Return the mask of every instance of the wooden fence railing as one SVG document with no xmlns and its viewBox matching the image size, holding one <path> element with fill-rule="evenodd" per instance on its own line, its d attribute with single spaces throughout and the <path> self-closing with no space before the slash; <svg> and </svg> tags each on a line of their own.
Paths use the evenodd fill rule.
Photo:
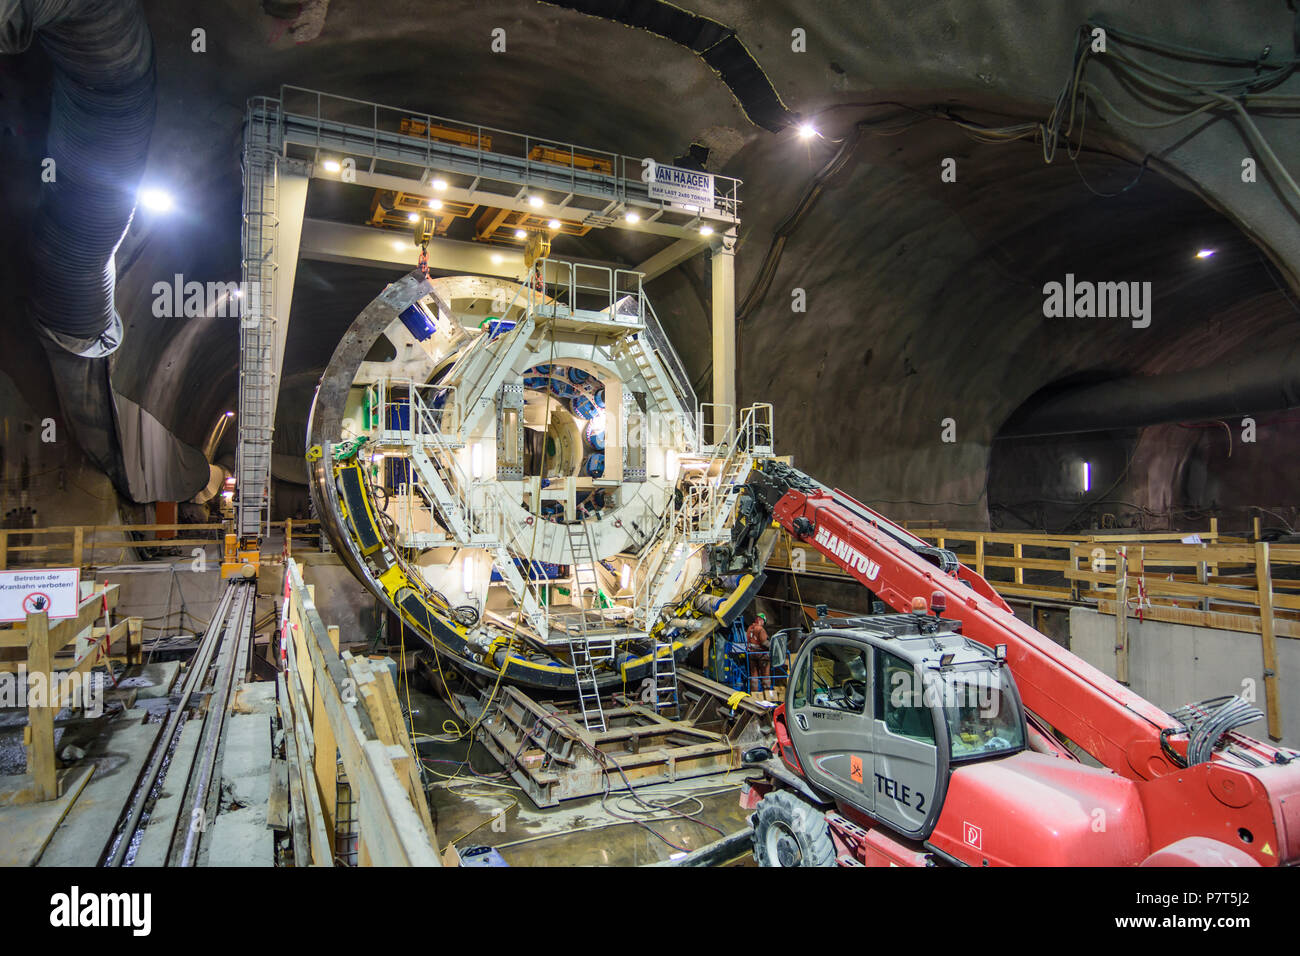
<svg viewBox="0 0 1300 956">
<path fill-rule="evenodd" d="M 24 684 L 27 699 L 28 721 L 24 734 L 28 770 L 19 787 L 0 795 L 4 804 L 55 800 L 61 793 L 80 788 L 91 775 L 87 766 L 64 772 L 60 781 L 55 752 L 55 714 L 65 706 L 86 706 L 85 681 L 92 669 L 122 655 L 128 663 L 139 663 L 142 635 L 142 619 L 135 617 L 111 621 L 111 612 L 118 604 L 118 585 L 98 586 L 79 602 L 77 616 L 51 622 L 46 611 L 28 614 L 25 622 L 0 627 L 0 673 L 19 675 Z M 76 639 L 85 633 L 91 640 L 81 645 Z"/>
<path fill-rule="evenodd" d="M 197 524 L 138 524 L 134 525 L 62 526 L 16 529 L 0 529 L 0 570 L 18 566 L 46 566 L 61 565 L 85 568 L 96 566 L 96 554 L 105 560 L 98 563 L 118 563 L 127 550 L 143 548 L 189 549 L 221 544 L 227 527 L 223 522 Z M 271 523 L 271 530 L 286 534 L 290 550 L 316 550 L 319 522 L 315 519 L 288 519 Z"/>
<path fill-rule="evenodd" d="M 1195 547 L 1179 544 L 1186 534 L 1169 533 L 1131 534 L 1056 535 L 1043 533 L 970 531 L 945 528 L 912 528 L 913 533 L 939 547 L 952 550 L 962 562 L 986 578 L 1004 597 L 1075 602 L 1098 599 L 1086 578 L 1076 575 L 1081 555 L 1090 561 L 1098 554 L 1104 555 L 1116 546 L 1148 543 Z M 809 573 L 839 576 L 843 574 L 837 566 L 810 546 L 794 544 L 804 552 L 801 559 Z M 773 567 L 789 567 L 788 543 L 783 538 L 770 560 Z M 1216 523 L 1211 521 L 1211 531 L 1198 533 L 1205 543 L 1219 540 Z"/>
<path fill-rule="evenodd" d="M 1300 638 L 1300 545 L 1279 545 L 1266 542 L 1214 544 L 1168 544 L 1140 542 L 1123 545 L 1075 545 L 1070 552 L 1075 567 L 1069 574 L 1096 602 L 1099 612 L 1116 616 L 1116 668 L 1118 679 L 1127 683 L 1129 667 L 1129 619 L 1134 618 L 1236 631 L 1261 635 L 1266 712 L 1271 738 L 1280 741 L 1282 732 L 1278 686 L 1277 637 Z"/>
<path fill-rule="evenodd" d="M 1006 598 L 1085 604 L 1116 617 L 1116 673 L 1121 682 L 1128 682 L 1128 621 L 1133 618 L 1229 630 L 1260 635 L 1270 736 L 1280 740 L 1281 722 L 1277 675 L 1277 637 L 1300 638 L 1300 546 L 1222 537 L 1213 521 L 1209 532 L 1196 532 L 1199 542 L 1184 541 L 1190 533 L 1063 535 L 911 528 L 912 533 L 955 552 L 959 560 L 982 575 Z M 811 547 L 782 540 L 773 554 L 769 566 L 831 577 L 848 577 L 847 573 Z"/>
</svg>

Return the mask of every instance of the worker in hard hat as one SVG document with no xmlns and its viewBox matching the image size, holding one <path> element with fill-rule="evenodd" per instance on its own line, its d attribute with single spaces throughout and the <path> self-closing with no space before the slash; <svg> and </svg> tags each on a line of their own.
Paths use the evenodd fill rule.
<svg viewBox="0 0 1300 956">
<path fill-rule="evenodd" d="M 770 658 L 769 649 L 770 639 L 765 627 L 767 619 L 765 613 L 760 612 L 746 631 L 746 636 L 750 676 L 750 694 L 758 693 L 759 688 L 759 678 L 762 682 L 762 690 L 770 690 Z"/>
</svg>

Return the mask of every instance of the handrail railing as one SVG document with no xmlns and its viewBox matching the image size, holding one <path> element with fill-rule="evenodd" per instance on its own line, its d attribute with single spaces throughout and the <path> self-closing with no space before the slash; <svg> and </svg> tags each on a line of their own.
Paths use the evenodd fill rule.
<svg viewBox="0 0 1300 956">
<path fill-rule="evenodd" d="M 22 528 L 0 528 L 0 571 L 15 565 L 30 565 L 33 561 L 66 562 L 67 566 L 92 567 L 95 552 L 107 550 L 196 548 L 220 543 L 224 534 L 233 530 L 226 521 L 188 524 L 75 525 Z M 297 535 L 304 526 L 319 526 L 317 519 L 289 519 Z M 184 533 L 184 537 L 133 538 L 132 534 L 165 534 L 176 535 Z M 36 543 L 35 538 L 66 536 L 65 542 Z M 286 521 L 276 521 L 269 524 L 270 531 L 286 529 Z M 268 546 L 275 543 L 269 539 L 264 544 Z"/>
<path fill-rule="evenodd" d="M 701 439 L 695 425 L 699 412 L 699 402 L 681 359 L 664 332 L 651 303 L 646 299 L 643 322 L 645 327 L 643 333 L 648 344 L 668 373 L 669 381 L 678 400 L 683 424 L 686 428 L 688 439 L 693 431 L 697 442 Z"/>
<path fill-rule="evenodd" d="M 532 599 L 540 617 L 542 637 L 546 637 L 549 632 L 549 605 L 546 599 L 546 584 L 534 579 L 534 544 L 542 529 L 534 524 L 541 519 L 533 515 L 533 524 L 519 522 L 512 502 L 505 497 L 505 491 L 499 483 L 492 483 L 482 486 L 490 490 L 488 497 L 489 513 L 502 546 L 508 550 L 513 542 L 515 552 L 523 555 L 524 567 L 520 572 L 525 590 Z M 524 542 L 528 540 L 526 552 Z"/>
<path fill-rule="evenodd" d="M 503 175 L 507 166 L 557 187 L 567 185 L 570 192 L 592 187 L 617 202 L 633 201 L 642 208 L 690 212 L 668 201 L 650 198 L 643 178 L 643 158 L 435 115 L 290 85 L 281 85 L 279 104 L 286 122 L 309 127 L 305 136 L 318 149 L 337 149 L 337 142 L 326 143 L 320 134 L 327 129 L 337 139 L 344 130 L 351 132 L 356 146 L 367 145 L 374 156 L 381 148 L 401 144 L 403 157 L 409 156 L 411 165 L 429 169 L 442 164 L 453 170 L 487 177 Z M 739 221 L 739 179 L 712 173 L 714 185 L 713 209 L 694 210 L 694 215 L 722 221 Z"/>
</svg>

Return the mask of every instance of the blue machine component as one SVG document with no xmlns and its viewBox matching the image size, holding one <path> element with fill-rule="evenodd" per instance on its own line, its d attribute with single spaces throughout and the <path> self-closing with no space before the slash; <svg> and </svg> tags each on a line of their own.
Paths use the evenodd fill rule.
<svg viewBox="0 0 1300 956">
<path fill-rule="evenodd" d="M 491 338 L 494 339 L 503 333 L 513 330 L 517 323 L 513 321 L 493 316 L 489 316 L 481 327 L 485 326 Z"/>
<path fill-rule="evenodd" d="M 592 398 L 596 405 L 601 409 L 605 409 L 605 392 L 603 386 L 593 394 Z"/>
<path fill-rule="evenodd" d="M 436 325 L 434 321 L 417 302 L 413 304 L 399 314 L 399 318 L 410 333 L 419 341 L 424 341 L 431 337 L 436 331 Z"/>
<path fill-rule="evenodd" d="M 411 464 L 409 459 L 397 457 L 384 457 L 384 488 L 395 489 L 411 483 Z M 391 430 L 405 431 L 410 429 L 410 404 L 406 401 L 391 403 L 387 408 L 386 427 Z"/>
<path fill-rule="evenodd" d="M 520 558 L 515 558 L 514 561 L 517 568 L 531 580 L 553 580 L 561 577 L 561 567 L 557 564 L 533 560 L 531 569 L 527 568 L 528 562 Z M 503 579 L 500 573 L 494 566 L 490 579 L 495 582 Z"/>
<path fill-rule="evenodd" d="M 385 457 L 384 462 L 384 488 L 394 490 L 411 483 L 411 464 L 409 459 L 396 457 Z"/>
<path fill-rule="evenodd" d="M 523 380 L 525 387 L 536 390 L 542 390 L 547 387 L 548 377 L 544 376 L 526 376 Z"/>
<path fill-rule="evenodd" d="M 711 645 L 710 658 L 710 676 L 716 681 L 738 690 L 751 691 L 750 672 L 750 656 L 763 657 L 759 652 L 750 654 L 744 621 L 738 618 L 726 632 L 719 630 Z M 771 666 L 769 680 L 772 687 L 781 687 L 789 677 L 788 661 L 780 666 Z"/>
<path fill-rule="evenodd" d="M 588 381 L 591 377 L 589 373 L 577 367 L 568 367 L 568 377 L 571 382 L 576 385 L 582 385 Z"/>
<path fill-rule="evenodd" d="M 489 846 L 473 846 L 459 851 L 460 858 L 462 867 L 510 867 L 498 850 Z"/>
<path fill-rule="evenodd" d="M 405 431 L 410 429 L 410 406 L 408 401 L 395 401 L 388 405 L 386 427 L 391 430 Z"/>
<path fill-rule="evenodd" d="M 727 632 L 720 631 L 712 643 L 711 660 L 712 679 L 718 682 L 738 690 L 749 690 L 748 674 L 747 643 L 745 636 L 745 629 L 742 621 L 736 620 Z"/>
<path fill-rule="evenodd" d="M 575 501 L 579 515 L 584 518 L 605 507 L 606 501 L 604 491 L 599 489 L 595 489 L 585 493 Z"/>
<path fill-rule="evenodd" d="M 594 452 L 585 460 L 585 470 L 590 477 L 595 478 L 602 477 L 605 469 L 605 456 L 603 452 Z"/>
<path fill-rule="evenodd" d="M 587 439 L 594 449 L 604 452 L 605 447 L 605 431 L 602 429 L 597 430 L 589 423 L 588 427 L 586 431 Z"/>
<path fill-rule="evenodd" d="M 575 415 L 581 418 L 590 420 L 596 416 L 600 410 L 592 399 L 584 395 L 579 395 L 572 400 L 572 409 Z"/>
</svg>

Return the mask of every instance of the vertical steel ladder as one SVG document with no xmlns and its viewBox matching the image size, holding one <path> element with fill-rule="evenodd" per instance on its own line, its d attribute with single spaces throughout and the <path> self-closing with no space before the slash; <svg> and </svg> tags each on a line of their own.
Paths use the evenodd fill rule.
<svg viewBox="0 0 1300 956">
<path fill-rule="evenodd" d="M 278 193 L 278 163 L 281 141 L 279 102 L 259 97 L 250 102 L 246 118 L 243 149 L 244 189 L 242 216 L 242 299 L 241 303 L 237 465 L 238 483 L 237 531 L 241 537 L 264 536 L 269 515 L 269 502 L 272 437 L 277 389 L 275 280 L 277 269 Z"/>
</svg>

